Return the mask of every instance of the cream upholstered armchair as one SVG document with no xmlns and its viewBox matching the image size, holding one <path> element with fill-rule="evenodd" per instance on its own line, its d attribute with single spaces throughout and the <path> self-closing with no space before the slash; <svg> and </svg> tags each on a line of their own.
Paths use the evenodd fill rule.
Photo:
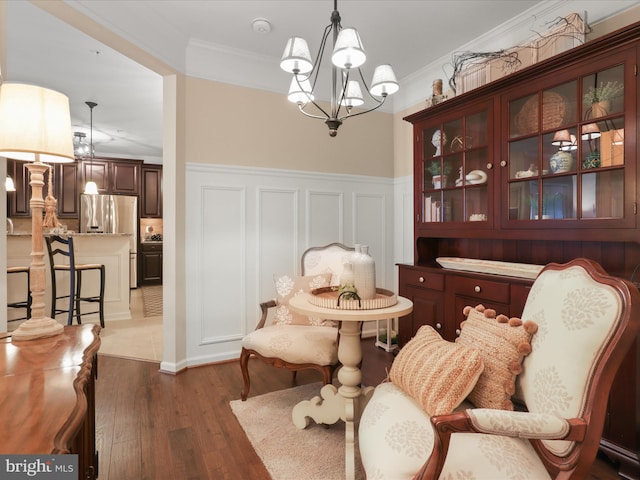
<svg viewBox="0 0 640 480">
<path fill-rule="evenodd" d="M 581 479 L 586 477 L 595 458 L 603 428 L 609 391 L 616 372 L 640 328 L 640 294 L 631 283 L 607 275 L 597 263 L 585 259 L 577 259 L 565 264 L 548 264 L 532 285 L 521 319 L 504 317 L 481 307 L 466 308 L 460 336 L 455 343 L 445 342 L 429 327 L 423 327 L 395 358 L 390 373 L 390 381 L 377 386 L 363 413 L 359 427 L 359 444 L 362 463 L 367 479 L 462 479 L 466 480 L 529 479 Z M 427 355 L 433 352 L 428 364 L 418 365 Z"/>
<path fill-rule="evenodd" d="M 302 254 L 301 269 L 302 276 L 278 275 L 274 277 L 275 287 L 279 298 L 260 304 L 262 315 L 254 331 L 243 338 L 240 362 L 244 385 L 241 395 L 242 400 L 246 400 L 250 387 L 248 363 L 252 356 L 276 367 L 293 370 L 294 380 L 297 369 L 314 369 L 322 373 L 324 385 L 331 383 L 333 374 L 338 365 L 337 353 L 339 338 L 339 329 L 333 322 L 299 315 L 288 309 L 288 301 L 291 297 L 323 286 L 338 285 L 343 266 L 354 249 L 338 243 L 333 243 L 325 246 L 309 248 Z M 271 310 L 274 315 L 268 315 Z"/>
</svg>

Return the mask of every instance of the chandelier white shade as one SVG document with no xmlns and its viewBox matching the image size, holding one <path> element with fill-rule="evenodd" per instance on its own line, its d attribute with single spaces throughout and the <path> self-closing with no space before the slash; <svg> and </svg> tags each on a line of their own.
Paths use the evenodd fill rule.
<svg viewBox="0 0 640 480">
<path fill-rule="evenodd" d="M 34 85 L 14 83 L 3 83 L 0 89 L 0 155 L 18 160 L 52 163 L 65 163 L 74 161 L 73 147 L 68 97 L 59 92 Z"/>
<path fill-rule="evenodd" d="M 305 103 L 308 101 L 313 101 L 314 97 L 312 91 L 311 85 L 308 79 L 305 79 L 301 81 L 297 81 L 294 77 L 291 82 L 289 91 L 288 96 L 288 100 L 294 103 Z"/>
<path fill-rule="evenodd" d="M 346 93 L 344 93 L 341 100 L 341 104 L 350 107 L 355 107 L 360 106 L 364 104 L 364 99 L 360 85 L 356 80 L 350 80 L 347 85 Z"/>
<path fill-rule="evenodd" d="M 399 90 L 399 85 L 392 68 L 390 65 L 380 65 L 375 69 L 370 90 L 370 93 L 375 96 L 380 96 L 391 95 L 395 93 Z"/>
<path fill-rule="evenodd" d="M 299 37 L 291 37 L 287 43 L 281 61 L 280 65 L 282 69 L 288 72 L 296 74 L 308 74 L 313 68 L 313 64 L 311 60 L 311 55 L 306 40 Z"/>
<path fill-rule="evenodd" d="M 344 28 L 339 32 L 334 48 L 332 56 L 332 62 L 336 67 L 346 69 L 353 68 L 357 68 L 364 64 L 366 60 L 366 55 L 359 35 L 356 29 L 350 27 Z"/>
<path fill-rule="evenodd" d="M 333 137 L 337 135 L 337 130 L 346 118 L 364 114 L 377 109 L 383 105 L 387 97 L 399 91 L 399 85 L 391 65 L 376 66 L 370 88 L 367 84 L 360 68 L 365 62 L 367 57 L 359 34 L 355 28 L 349 27 L 342 28 L 340 15 L 337 9 L 337 0 L 334 0 L 334 9 L 331 15 L 331 24 L 325 28 L 315 62 L 313 61 L 306 41 L 299 37 L 291 37 L 287 42 L 280 64 L 283 70 L 293 75 L 288 95 L 288 100 L 297 104 L 300 112 L 309 117 L 324 120 L 329 129 L 329 134 Z M 331 91 L 330 108 L 326 110 L 317 102 L 314 93 L 327 41 L 331 33 L 333 38 L 333 49 L 331 55 Z M 373 107 L 364 106 L 366 102 L 363 92 L 368 94 L 369 100 L 373 102 Z M 361 107 L 365 110 L 355 112 L 352 107 Z M 357 79 L 350 76 L 357 72 Z M 315 113 L 305 110 L 308 108 Z"/>
</svg>

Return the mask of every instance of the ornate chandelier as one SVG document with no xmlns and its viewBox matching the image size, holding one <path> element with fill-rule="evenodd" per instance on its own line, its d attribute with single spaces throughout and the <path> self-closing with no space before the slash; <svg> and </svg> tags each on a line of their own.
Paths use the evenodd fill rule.
<svg viewBox="0 0 640 480">
<path fill-rule="evenodd" d="M 339 127 L 346 118 L 364 114 L 380 108 L 384 103 L 386 98 L 399 90 L 399 85 L 390 65 L 380 65 L 375 68 L 370 88 L 368 87 L 360 68 L 366 61 L 366 55 L 359 34 L 355 28 L 341 26 L 341 18 L 337 8 L 337 0 L 334 0 L 334 9 L 331 15 L 331 24 L 325 28 L 315 62 L 312 61 L 307 42 L 299 37 L 291 37 L 287 42 L 280 65 L 283 70 L 293 74 L 288 97 L 289 101 L 297 104 L 301 113 L 310 117 L 324 120 L 328 127 L 330 136 L 335 137 Z M 333 37 L 330 114 L 315 101 L 314 91 L 327 40 L 332 32 Z M 364 105 L 365 101 L 358 78 L 351 78 L 352 70 L 356 70 L 368 95 L 374 102 L 374 106 L 363 111 L 354 112 L 352 108 Z M 318 114 L 312 114 L 304 110 L 311 104 L 315 106 Z"/>
</svg>

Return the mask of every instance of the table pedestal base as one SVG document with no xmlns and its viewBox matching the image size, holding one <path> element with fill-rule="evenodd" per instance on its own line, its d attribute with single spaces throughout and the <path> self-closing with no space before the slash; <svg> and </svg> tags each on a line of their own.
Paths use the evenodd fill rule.
<svg viewBox="0 0 640 480">
<path fill-rule="evenodd" d="M 340 420 L 345 421 L 345 471 L 347 480 L 353 480 L 355 476 L 355 449 L 356 427 L 361 414 L 373 392 L 373 387 L 361 387 L 362 372 L 359 367 L 362 357 L 360 327 L 361 321 L 343 321 L 340 330 L 340 340 L 338 348 L 338 358 L 342 364 L 337 376 L 341 386 L 337 388 L 332 385 L 325 385 L 321 390 L 321 396 L 298 403 L 293 409 L 292 418 L 295 425 L 301 429 L 307 426 L 311 417 L 317 423 L 328 424 L 333 424 Z"/>
<path fill-rule="evenodd" d="M 374 391 L 374 387 L 367 387 L 361 388 L 355 397 L 346 397 L 341 394 L 340 390 L 333 385 L 325 385 L 320 392 L 320 396 L 314 397 L 310 400 L 304 400 L 295 405 L 292 414 L 293 423 L 297 428 L 302 429 L 306 428 L 312 419 L 318 424 L 335 424 L 340 419 L 345 422 L 345 471 L 347 480 L 355 478 L 355 444 L 357 421 Z"/>
</svg>

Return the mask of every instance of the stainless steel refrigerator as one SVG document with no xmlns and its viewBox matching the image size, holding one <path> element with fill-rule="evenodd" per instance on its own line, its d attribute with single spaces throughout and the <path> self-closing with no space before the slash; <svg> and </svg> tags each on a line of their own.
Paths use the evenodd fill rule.
<svg viewBox="0 0 640 480">
<path fill-rule="evenodd" d="M 81 233 L 121 233 L 130 235 L 130 288 L 137 288 L 137 249 L 139 228 L 138 223 L 138 208 L 136 196 L 114 195 L 89 195 L 81 194 L 80 223 L 79 228 Z"/>
</svg>

